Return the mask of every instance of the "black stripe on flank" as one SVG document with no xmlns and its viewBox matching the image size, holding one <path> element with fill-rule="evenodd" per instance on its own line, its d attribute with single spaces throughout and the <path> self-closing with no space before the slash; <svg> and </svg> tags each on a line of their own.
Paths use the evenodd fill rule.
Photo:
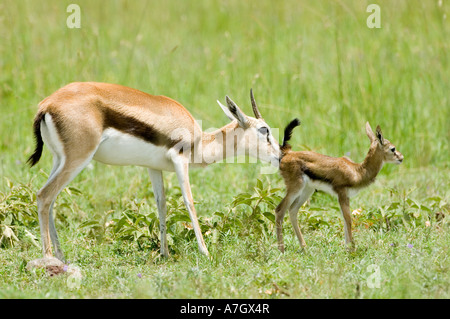
<svg viewBox="0 0 450 319">
<path fill-rule="evenodd" d="M 305 167 L 303 171 L 303 172 L 312 180 L 323 182 L 332 185 L 332 181 L 325 177 L 320 175 L 315 174 L 314 172 L 309 169 L 310 168 Z"/>
<path fill-rule="evenodd" d="M 180 142 L 181 139 L 173 139 L 166 135 L 160 132 L 152 126 L 137 119 L 133 117 L 125 115 L 109 108 L 105 108 L 103 111 L 104 117 L 104 121 L 103 128 L 113 128 L 118 130 L 124 133 L 132 135 L 145 141 L 158 146 L 166 146 L 170 148 L 176 145 Z"/>
</svg>

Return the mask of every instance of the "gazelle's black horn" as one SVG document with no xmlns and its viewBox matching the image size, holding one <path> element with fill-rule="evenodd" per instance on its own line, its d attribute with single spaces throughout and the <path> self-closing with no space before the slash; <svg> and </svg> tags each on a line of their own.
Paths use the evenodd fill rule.
<svg viewBox="0 0 450 319">
<path fill-rule="evenodd" d="M 250 93 L 251 101 L 254 114 L 257 119 L 262 119 L 262 117 L 259 111 L 255 100 L 254 97 L 252 89 L 251 88 Z"/>
</svg>

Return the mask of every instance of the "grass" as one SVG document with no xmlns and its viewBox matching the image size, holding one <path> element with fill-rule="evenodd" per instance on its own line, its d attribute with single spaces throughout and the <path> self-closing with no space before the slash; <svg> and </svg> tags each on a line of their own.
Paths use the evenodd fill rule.
<svg viewBox="0 0 450 319">
<path fill-rule="evenodd" d="M 0 185 L 0 224 L 12 227 L 18 240 L 3 241 L 0 251 L 0 298 L 415 298 L 450 298 L 448 215 L 450 169 L 449 164 L 449 41 L 449 4 L 436 1 L 378 1 L 381 11 L 381 29 L 369 29 L 366 25 L 368 1 L 228 1 L 102 2 L 78 1 L 82 14 L 81 30 L 66 28 L 66 7 L 74 1 L 21 1 L 3 1 L 0 7 Z M 352 209 L 363 208 L 354 221 L 357 252 L 348 254 L 343 243 L 343 227 L 335 199 L 318 192 L 298 216 L 309 250 L 301 252 L 289 224 L 285 222 L 286 254 L 277 251 L 272 221 L 261 214 L 259 224 L 250 224 L 251 209 L 245 205 L 233 206 L 236 195 L 253 191 L 259 178 L 266 187 L 283 188 L 279 174 L 260 175 L 261 164 L 218 164 L 191 172 L 191 185 L 201 221 L 218 220 L 218 232 L 205 226 L 205 239 L 211 254 L 210 260 L 200 255 L 191 230 L 181 222 L 173 221 L 169 260 L 158 256 L 158 242 L 151 231 L 138 241 L 120 235 L 104 224 L 128 211 L 137 216 L 157 213 L 146 169 L 136 167 L 112 167 L 95 163 L 79 175 L 59 197 L 55 208 L 59 235 L 68 260 L 82 269 L 83 278 L 79 289 L 69 289 L 67 275 L 50 278 L 41 273 L 32 274 L 24 269 L 27 261 L 40 257 L 38 224 L 36 218 L 35 193 L 45 182 L 51 167 L 51 156 L 46 149 L 37 167 L 30 169 L 24 163 L 34 147 L 31 125 L 38 103 L 58 88 L 72 81 L 95 81 L 119 83 L 153 94 L 167 95 L 181 102 L 206 128 L 223 126 L 228 121 L 214 101 L 228 94 L 250 115 L 249 88 L 253 89 L 262 114 L 271 127 L 282 129 L 293 117 L 299 117 L 303 124 L 294 134 L 291 142 L 295 149 L 311 149 L 333 156 L 348 156 L 360 162 L 368 150 L 368 140 L 364 133 L 364 123 L 380 124 L 384 134 L 406 156 L 402 166 L 385 165 L 375 184 L 351 200 Z M 165 173 L 165 184 L 174 205 L 179 198 L 175 174 Z M 380 288 L 370 288 L 367 283 L 373 272 L 372 264 L 379 267 Z M 380 216 L 387 213 L 392 223 L 390 229 Z M 182 210 L 174 208 L 173 217 L 182 216 Z M 447 216 L 440 222 L 435 215 L 441 212 Z M 283 189 L 273 194 L 282 197 Z"/>
</svg>

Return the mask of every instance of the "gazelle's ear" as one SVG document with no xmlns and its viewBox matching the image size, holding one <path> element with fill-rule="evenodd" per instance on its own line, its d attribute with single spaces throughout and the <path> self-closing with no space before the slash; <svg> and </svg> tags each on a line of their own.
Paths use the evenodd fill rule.
<svg viewBox="0 0 450 319">
<path fill-rule="evenodd" d="M 222 104 L 221 103 L 221 102 L 217 100 L 217 102 L 225 114 L 231 121 L 235 120 L 234 116 L 233 115 L 228 109 L 227 107 Z"/>
<path fill-rule="evenodd" d="M 366 133 L 371 142 L 373 142 L 374 141 L 376 137 L 372 130 L 370 125 L 369 122 L 366 122 L 366 127 L 365 125 Z"/>
<path fill-rule="evenodd" d="M 376 136 L 381 145 L 384 145 L 384 139 L 382 134 L 381 129 L 379 125 L 377 125 L 376 132 Z"/>
<path fill-rule="evenodd" d="M 228 96 L 226 96 L 226 100 L 228 108 L 229 111 L 238 122 L 241 128 L 247 128 L 248 126 L 248 122 L 247 117 L 240 109 L 236 104 L 236 103 L 231 100 Z"/>
</svg>

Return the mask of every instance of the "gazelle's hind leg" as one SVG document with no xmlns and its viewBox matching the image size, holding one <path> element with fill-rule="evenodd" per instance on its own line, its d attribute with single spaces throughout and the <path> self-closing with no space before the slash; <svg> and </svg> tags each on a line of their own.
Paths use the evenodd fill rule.
<svg viewBox="0 0 450 319">
<path fill-rule="evenodd" d="M 50 204 L 49 213 L 49 229 L 51 241 L 52 241 L 56 256 L 59 260 L 64 261 L 64 257 L 60 247 L 60 245 L 55 226 L 53 212 L 53 208 L 55 200 Z M 48 179 L 47 184 L 54 179 L 56 173 L 63 168 L 64 163 L 62 162 L 59 154 L 53 152 L 53 167 Z M 41 236 L 42 238 L 42 233 Z"/>
<path fill-rule="evenodd" d="M 298 224 L 298 220 L 297 215 L 299 209 L 308 199 L 314 192 L 315 190 L 312 188 L 305 187 L 301 193 L 295 200 L 289 209 L 289 215 L 292 226 L 301 246 L 302 247 L 306 247 L 306 242 L 305 242 L 300 228 Z"/>
<path fill-rule="evenodd" d="M 54 221 L 53 211 L 54 201 L 50 204 L 49 213 L 49 228 L 50 236 L 55 252 L 56 257 L 63 262 L 64 257 L 60 248 L 59 240 L 57 234 Z M 53 167 L 46 184 L 50 183 L 54 178 L 58 170 L 61 170 L 64 164 L 61 160 L 60 154 L 55 153 L 51 148 L 53 155 Z M 42 238 L 42 233 L 41 236 Z"/>
<path fill-rule="evenodd" d="M 50 245 L 50 238 L 53 243 L 56 257 L 62 261 L 64 258 L 60 245 L 54 223 L 53 214 L 53 205 L 58 195 L 69 182 L 73 180 L 90 161 L 93 156 L 93 152 L 84 159 L 80 159 L 72 161 L 66 161 L 55 173 L 51 179 L 49 179 L 45 186 L 38 192 L 37 197 L 38 212 L 41 231 L 41 235 L 44 257 L 52 257 L 52 251 Z"/>
<path fill-rule="evenodd" d="M 80 132 L 75 141 L 69 137 L 61 138 L 50 114 L 46 114 L 45 119 L 41 124 L 41 132 L 44 141 L 53 154 L 54 158 L 52 171 L 47 182 L 42 189 L 37 192 L 37 203 L 44 260 L 45 258 L 52 259 L 52 250 L 49 242 L 52 241 L 55 250 L 55 254 L 58 259 L 63 260 L 64 258 L 59 242 L 53 218 L 53 205 L 58 195 L 70 181 L 72 181 L 91 160 L 98 146 L 101 136 L 101 132 L 90 131 Z"/>
<path fill-rule="evenodd" d="M 275 211 L 275 219 L 278 247 L 281 252 L 284 252 L 284 243 L 282 230 L 282 226 L 284 218 L 286 211 L 293 203 L 300 194 L 304 188 L 304 184 L 303 179 L 299 178 L 295 183 L 287 183 L 287 192 L 285 196 L 277 207 Z"/>
</svg>

